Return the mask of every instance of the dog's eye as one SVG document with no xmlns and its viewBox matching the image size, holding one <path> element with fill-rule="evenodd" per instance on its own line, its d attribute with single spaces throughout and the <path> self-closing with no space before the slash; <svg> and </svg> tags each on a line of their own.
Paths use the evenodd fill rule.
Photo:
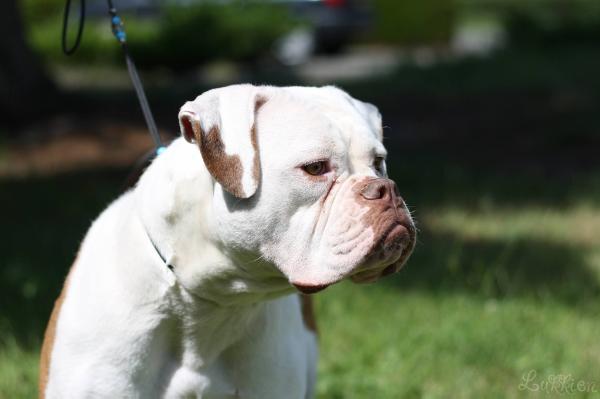
<svg viewBox="0 0 600 399">
<path fill-rule="evenodd" d="M 383 157 L 376 157 L 374 160 L 373 166 L 378 174 L 380 175 L 384 175 L 385 174 L 384 165 L 384 161 L 385 161 Z"/>
<path fill-rule="evenodd" d="M 310 175 L 315 176 L 323 175 L 324 174 L 328 172 L 329 172 L 329 165 L 328 161 L 316 161 L 318 162 L 314 162 L 307 164 L 306 164 L 301 167 L 304 171 Z"/>
</svg>

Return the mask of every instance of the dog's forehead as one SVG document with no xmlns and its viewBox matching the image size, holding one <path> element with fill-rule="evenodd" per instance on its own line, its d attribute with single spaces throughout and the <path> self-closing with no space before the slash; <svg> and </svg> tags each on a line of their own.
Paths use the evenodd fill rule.
<svg viewBox="0 0 600 399">
<path fill-rule="evenodd" d="M 283 88 L 274 88 L 269 94 L 269 100 L 259 116 L 259 126 L 269 127 L 272 132 L 271 139 L 278 141 L 281 146 L 307 147 L 320 148 L 324 151 L 333 146 L 341 147 L 351 154 L 385 154 L 385 149 L 381 143 L 382 137 L 381 117 L 376 107 L 353 98 L 341 90 L 333 87 L 287 87 Z"/>
<path fill-rule="evenodd" d="M 374 134 L 376 138 L 381 132 L 381 117 L 376 107 L 370 104 L 363 102 L 352 97 L 344 91 L 333 86 L 327 86 L 323 87 L 286 87 L 281 89 L 291 94 L 299 101 L 304 101 L 310 104 L 339 124 L 350 124 L 355 128 L 359 128 L 364 127 L 369 133 Z"/>
</svg>

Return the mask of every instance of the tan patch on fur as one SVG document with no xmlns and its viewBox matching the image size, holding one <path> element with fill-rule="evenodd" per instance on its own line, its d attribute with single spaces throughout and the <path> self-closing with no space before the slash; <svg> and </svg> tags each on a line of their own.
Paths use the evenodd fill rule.
<svg viewBox="0 0 600 399">
<path fill-rule="evenodd" d="M 300 294 L 302 315 L 305 327 L 309 330 L 315 333 L 318 333 L 316 321 L 314 311 L 313 300 L 311 296 L 307 295 Z"/>
<path fill-rule="evenodd" d="M 239 155 L 229 155 L 225 153 L 224 144 L 221 139 L 219 128 L 214 126 L 203 136 L 198 122 L 194 122 L 194 131 L 196 134 L 196 139 L 199 144 L 204 162 L 211 175 L 223 186 L 225 190 L 237 197 L 241 198 L 246 197 L 242 186 L 243 168 Z"/>
<path fill-rule="evenodd" d="M 68 274 L 59 297 L 56 299 L 44 336 L 40 359 L 38 388 L 39 390 L 39 398 L 44 399 L 46 386 L 47 386 L 51 356 L 55 340 L 56 328 L 57 322 L 60 312 L 63 303 L 69 286 L 69 281 L 75 266 L 77 262 L 77 258 L 76 258 Z"/>
<path fill-rule="evenodd" d="M 224 188 L 227 191 L 239 198 L 245 198 L 246 194 L 243 189 L 242 180 L 244 170 L 239 155 L 228 155 L 225 151 L 225 146 L 221 138 L 220 131 L 218 126 L 212 126 L 206 135 L 202 130 L 199 122 L 184 116 L 181 121 L 184 128 L 184 135 L 189 142 L 192 135 L 198 144 L 205 164 L 208 170 L 211 174 Z M 258 184 L 260 178 L 260 166 L 256 124 L 256 115 L 258 111 L 267 100 L 265 97 L 257 96 L 255 103 L 254 118 L 254 122 L 250 130 L 251 142 L 254 152 L 252 171 L 252 176 Z"/>
<path fill-rule="evenodd" d="M 263 105 L 267 102 L 267 98 L 262 96 L 257 96 L 255 102 L 254 117 L 254 121 L 251 130 L 251 143 L 254 150 L 253 168 L 252 173 L 254 178 L 256 182 L 260 182 L 260 164 L 258 144 L 257 137 L 257 127 L 256 129 L 257 122 L 257 118 L 258 112 Z"/>
</svg>

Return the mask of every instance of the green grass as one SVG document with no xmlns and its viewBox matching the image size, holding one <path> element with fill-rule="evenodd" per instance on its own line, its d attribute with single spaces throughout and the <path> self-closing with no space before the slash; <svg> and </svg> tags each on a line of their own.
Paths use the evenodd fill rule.
<svg viewBox="0 0 600 399">
<path fill-rule="evenodd" d="M 436 295 L 416 290 L 398 290 L 387 286 L 359 287 L 344 283 L 319 297 L 318 303 L 321 349 L 319 396 L 323 398 L 484 398 L 531 397 L 531 392 L 519 390 L 523 375 L 534 369 L 540 377 L 556 374 L 572 374 L 576 379 L 599 383 L 600 346 L 596 335 L 600 324 L 596 313 L 579 311 L 559 302 L 549 300 L 544 302 L 522 298 L 500 300 L 461 293 L 441 293 Z"/>
<path fill-rule="evenodd" d="M 0 350 L 0 398 L 4 399 L 21 398 L 33 398 L 37 397 L 37 383 L 39 354 L 37 348 L 33 349 L 27 349 L 20 346 L 17 342 L 13 340 L 6 342 L 3 340 Z M 3 330 L 3 335 L 10 339 L 10 334 L 9 330 Z"/>
</svg>

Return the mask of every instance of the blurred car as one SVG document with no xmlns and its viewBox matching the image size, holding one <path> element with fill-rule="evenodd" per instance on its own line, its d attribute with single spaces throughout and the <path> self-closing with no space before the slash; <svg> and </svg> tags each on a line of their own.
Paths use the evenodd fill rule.
<svg viewBox="0 0 600 399">
<path fill-rule="evenodd" d="M 316 51 L 325 52 L 337 52 L 350 42 L 357 34 L 367 29 L 371 22 L 371 12 L 368 1 L 362 0 L 272 0 L 286 5 L 294 16 L 309 23 L 314 30 Z"/>
<path fill-rule="evenodd" d="M 359 34 L 367 30 L 372 22 L 372 11 L 369 0 L 248 0 L 244 2 L 250 4 L 264 3 L 280 5 L 287 8 L 293 18 L 301 22 L 301 26 L 293 30 L 276 42 L 273 53 L 280 62 L 288 65 L 299 64 L 305 61 L 314 53 L 334 53 L 340 51 L 347 45 Z M 166 1 L 150 0 L 116 0 L 115 5 L 119 11 L 132 12 L 141 15 L 154 15 L 159 14 L 162 7 L 167 6 L 183 7 L 200 4 L 230 4 L 237 0 L 170 0 Z M 97 16 L 106 14 L 106 9 L 102 2 L 94 2 L 88 6 L 88 14 Z"/>
</svg>

